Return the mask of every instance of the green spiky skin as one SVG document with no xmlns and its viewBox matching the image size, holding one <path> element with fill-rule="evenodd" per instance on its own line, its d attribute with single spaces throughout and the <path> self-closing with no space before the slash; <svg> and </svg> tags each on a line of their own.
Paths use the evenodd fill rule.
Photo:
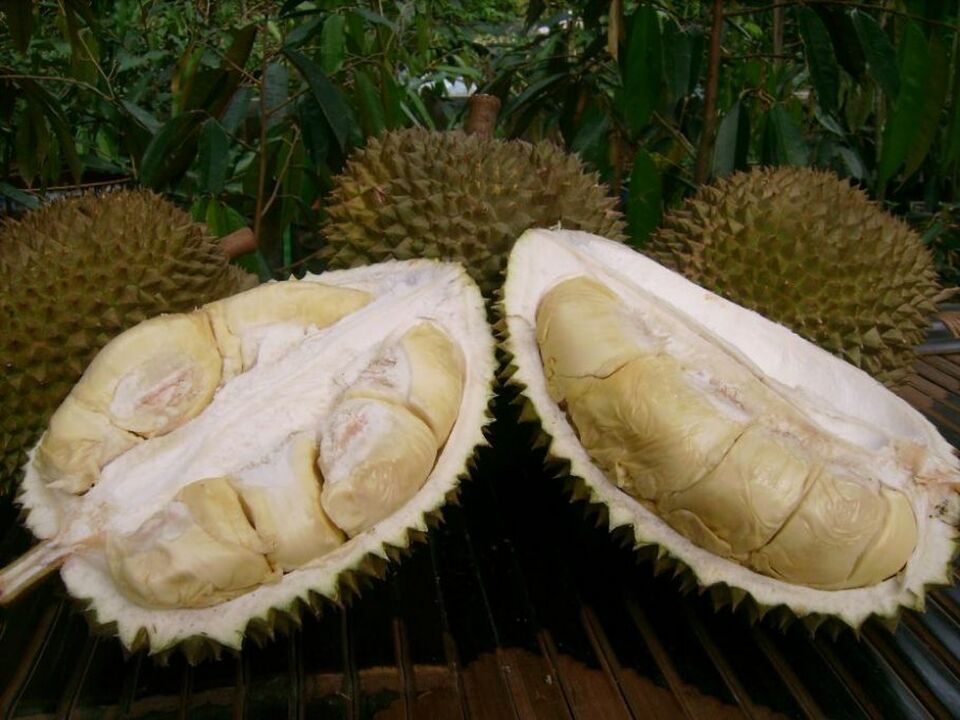
<svg viewBox="0 0 960 720">
<path fill-rule="evenodd" d="M 702 189 L 678 210 L 667 217 L 646 248 L 647 254 L 702 286 L 786 326 L 892 387 L 908 373 L 915 357 L 914 347 L 923 340 L 937 302 L 944 297 L 930 254 L 916 233 L 833 173 L 803 168 L 777 168 L 738 173 Z"/>
<path fill-rule="evenodd" d="M 469 136 L 459 132 L 430 132 L 418 128 L 393 132 L 372 140 L 348 162 L 345 173 L 337 178 L 327 211 L 328 220 L 324 231 L 327 243 L 320 253 L 331 268 L 351 267 L 390 259 L 433 258 L 461 260 L 488 297 L 497 285 L 513 242 L 527 228 L 556 226 L 591 232 L 624 242 L 624 221 L 596 174 L 587 174 L 578 158 L 547 142 L 534 144 Z"/>
<path fill-rule="evenodd" d="M 124 191 L 101 196 L 89 195 L 52 204 L 0 227 L 0 316 L 5 324 L 0 340 L 0 496 L 6 493 L 53 412 L 79 378 L 97 351 L 120 332 L 147 318 L 161 313 L 188 311 L 204 303 L 253 286 L 257 279 L 230 264 L 214 239 L 187 214 L 159 196 L 145 191 Z"/>
<path fill-rule="evenodd" d="M 559 485 L 569 500 L 581 508 L 585 519 L 608 532 L 614 544 L 634 551 L 638 562 L 652 563 L 653 575 L 670 575 L 683 595 L 696 591 L 700 595 L 707 594 L 715 612 L 728 610 L 741 616 L 751 625 L 760 621 L 783 632 L 799 622 L 812 637 L 821 632 L 835 639 L 841 632 L 851 631 L 859 636 L 861 626 L 853 626 L 832 615 L 812 612 L 799 614 L 786 605 L 770 605 L 759 602 L 747 590 L 721 582 L 704 585 L 690 566 L 670 552 L 669 548 L 638 536 L 631 525 L 610 526 L 608 507 L 583 478 L 572 473 L 570 460 L 553 452 L 553 437 L 543 429 L 536 409 L 525 393 L 526 386 L 515 378 L 517 370 L 513 355 L 508 348 L 509 334 L 504 319 L 506 311 L 499 291 L 495 308 L 498 318 L 494 327 L 498 345 L 499 391 L 513 412 L 511 419 L 525 435 L 531 448 L 543 455 L 544 476 Z M 892 630 L 899 622 L 900 613 L 905 609 L 923 610 L 923 598 L 912 608 L 900 605 L 892 615 L 874 613 L 871 617 Z M 940 587 L 944 583 L 927 583 L 924 591 Z M 960 554 L 960 538 L 954 548 L 954 559 Z"/>
</svg>

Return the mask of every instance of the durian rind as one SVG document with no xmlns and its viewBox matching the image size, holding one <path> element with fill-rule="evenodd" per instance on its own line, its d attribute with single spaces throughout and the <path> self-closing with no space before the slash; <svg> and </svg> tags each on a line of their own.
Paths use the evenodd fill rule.
<svg viewBox="0 0 960 720">
<path fill-rule="evenodd" d="M 727 330 L 728 350 L 750 347 L 750 337 L 761 335 L 759 353 L 774 351 L 757 362 L 763 370 L 777 369 L 776 380 L 794 388 L 803 379 L 804 363 L 817 363 L 820 374 L 808 389 L 812 398 L 832 397 L 845 410 L 856 410 L 865 421 L 873 415 L 928 444 L 953 474 L 959 466 L 951 448 L 930 423 L 904 401 L 884 390 L 877 382 L 824 351 L 805 343 L 796 357 L 775 351 L 800 341 L 792 332 L 706 291 L 624 246 L 581 232 L 531 230 L 516 242 L 498 305 L 501 319 L 496 326 L 501 364 L 499 379 L 521 424 L 528 429 L 532 446 L 545 454 L 545 474 L 560 484 L 571 501 L 583 506 L 585 514 L 610 533 L 617 542 L 631 547 L 640 558 L 652 561 L 655 574 L 669 574 L 678 579 L 682 591 L 708 594 L 715 607 L 741 611 L 751 622 L 761 619 L 783 628 L 798 620 L 812 633 L 820 628 L 834 634 L 841 627 L 859 628 L 871 616 L 894 624 L 903 608 L 922 610 L 928 588 L 950 584 L 958 543 L 957 522 L 960 506 L 955 490 L 934 493 L 941 501 L 929 509 L 919 543 L 906 571 L 877 585 L 849 590 L 815 590 L 766 577 L 696 546 L 642 504 L 613 485 L 587 456 L 564 412 L 551 400 L 540 361 L 533 312 L 519 297 L 545 291 L 556 282 L 580 274 L 630 280 L 706 323 L 708 331 Z M 881 401 L 864 399 L 882 389 Z"/>
<path fill-rule="evenodd" d="M 459 327 L 444 323 L 468 358 L 460 413 L 426 482 L 406 504 L 384 520 L 304 567 L 285 573 L 281 580 L 210 607 L 160 610 L 138 606 L 120 593 L 111 581 L 104 555 L 95 549 L 77 551 L 65 561 L 60 572 L 67 591 L 83 605 L 92 625 L 118 637 L 129 651 L 143 650 L 162 660 L 181 650 L 191 662 L 218 656 L 225 650 L 238 650 L 246 638 L 266 641 L 276 633 L 299 626 L 303 611 L 319 612 L 323 607 L 343 605 L 359 594 L 369 579 L 382 578 L 390 565 L 397 563 L 442 520 L 442 506 L 457 499 L 459 482 L 472 474 L 476 448 L 486 444 L 485 428 L 492 420 L 491 405 L 495 378 L 495 344 L 486 319 L 486 309 L 478 288 L 460 266 L 428 260 L 413 260 L 310 276 L 301 282 L 315 281 L 371 291 L 377 297 L 377 288 L 405 288 L 405 276 L 429 276 L 456 298 Z M 60 516 L 52 493 L 29 463 L 20 496 L 26 512 L 25 523 L 39 537 L 53 537 L 58 532 Z M 427 319 L 432 311 L 421 308 Z"/>
<path fill-rule="evenodd" d="M 499 284 L 510 248 L 520 233 L 529 228 L 555 225 L 597 233 L 616 240 L 626 240 L 625 225 L 615 203 L 595 173 L 587 173 L 579 158 L 548 142 L 507 141 L 459 132 L 437 132 L 414 128 L 391 132 L 374 139 L 349 159 L 344 173 L 337 178 L 325 211 L 328 217 L 324 230 L 326 242 L 319 254 L 332 267 L 351 267 L 390 258 L 446 258 L 463 262 L 486 295 L 492 293 Z"/>
<path fill-rule="evenodd" d="M 931 252 L 919 235 L 902 220 L 888 213 L 862 191 L 831 172 L 810 168 L 780 167 L 739 172 L 700 189 L 697 194 L 667 216 L 643 251 L 696 283 L 788 327 L 892 387 L 904 379 L 916 357 L 915 346 L 923 341 L 936 305 L 954 292 L 940 288 Z"/>
</svg>

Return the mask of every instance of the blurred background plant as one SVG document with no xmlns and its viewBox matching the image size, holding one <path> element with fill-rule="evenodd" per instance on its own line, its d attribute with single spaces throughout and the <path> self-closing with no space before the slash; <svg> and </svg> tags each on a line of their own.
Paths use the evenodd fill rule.
<svg viewBox="0 0 960 720">
<path fill-rule="evenodd" d="M 199 0 L 173 3 L 156 0 L 0 0 L 0 198 L 15 210 L 36 205 L 45 193 L 135 181 L 172 195 L 221 236 L 245 224 L 254 228 L 260 250 L 241 260 L 264 275 L 285 275 L 321 245 L 324 198 L 350 152 L 372 135 L 411 124 L 442 130 L 461 125 L 465 95 L 476 90 L 498 95 L 503 103 L 498 131 L 503 137 L 548 138 L 579 154 L 620 196 L 634 243 L 641 245 L 663 215 L 702 183 L 754 164 L 826 166 L 851 179 L 914 223 L 933 249 L 946 282 L 960 281 L 960 66 L 957 0 L 695 2 L 604 0 L 415 0 L 383 2 Z"/>
</svg>

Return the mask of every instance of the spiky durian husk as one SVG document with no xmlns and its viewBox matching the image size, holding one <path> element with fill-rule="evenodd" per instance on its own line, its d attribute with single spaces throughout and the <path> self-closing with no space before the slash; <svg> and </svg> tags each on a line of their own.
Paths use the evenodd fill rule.
<svg viewBox="0 0 960 720">
<path fill-rule="evenodd" d="M 327 208 L 326 245 L 319 254 L 333 267 L 351 267 L 389 259 L 438 258 L 462 261 L 487 296 L 497 286 L 513 241 L 527 228 L 560 225 L 564 228 L 583 230 L 621 241 L 625 240 L 623 219 L 595 173 L 587 173 L 578 158 L 547 142 L 503 141 L 455 132 L 435 132 L 408 128 L 373 139 L 348 162 L 346 172 L 338 177 Z"/>
<path fill-rule="evenodd" d="M 1 496 L 27 459 L 27 452 L 46 426 L 50 416 L 72 387 L 97 351 L 120 332 L 147 318 L 162 313 L 188 311 L 201 304 L 253 286 L 257 279 L 230 264 L 214 239 L 186 213 L 158 195 L 145 191 L 124 191 L 101 196 L 92 195 L 56 202 L 0 227 L 0 314 L 4 319 L 4 330 L 0 335 L 0 491 Z"/>
<path fill-rule="evenodd" d="M 914 361 L 914 347 L 923 340 L 937 301 L 943 297 L 931 256 L 920 237 L 901 220 L 890 215 L 863 193 L 832 173 L 805 168 L 765 168 L 735 174 L 701 190 L 676 211 L 667 216 L 646 250 L 653 258 L 700 285 L 784 325 L 891 386 L 902 380 Z"/>
</svg>

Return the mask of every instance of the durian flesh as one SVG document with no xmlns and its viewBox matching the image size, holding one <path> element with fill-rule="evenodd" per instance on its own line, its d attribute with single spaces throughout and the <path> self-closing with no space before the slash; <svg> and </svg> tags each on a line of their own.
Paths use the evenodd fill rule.
<svg viewBox="0 0 960 720">
<path fill-rule="evenodd" d="M 656 544 L 690 568 L 704 587 L 719 583 L 746 591 L 763 605 L 786 605 L 798 614 L 832 614 L 855 626 L 872 613 L 893 615 L 900 605 L 920 606 L 926 583 L 947 582 L 954 541 L 960 471 L 951 447 L 919 413 L 860 371 L 831 356 L 783 328 L 698 287 L 652 261 L 617 244 L 584 233 L 539 231 L 525 233 L 511 255 L 504 295 L 509 350 L 516 368 L 514 380 L 523 386 L 553 444 L 550 451 L 571 461 L 573 474 L 584 480 L 593 502 L 608 506 L 611 528 L 631 526 L 638 545 Z"/>
<path fill-rule="evenodd" d="M 9 600 L 51 563 L 62 562 L 61 574 L 71 595 L 89 600 L 99 623 L 116 623 L 121 640 L 130 647 L 145 632 L 152 652 L 160 652 L 195 634 L 237 648 L 248 623 L 318 593 L 337 601 L 340 574 L 357 570 L 368 553 L 386 557 L 387 547 L 408 545 L 408 531 L 426 531 L 426 517 L 446 501 L 482 435 L 493 372 L 492 340 L 478 288 L 458 265 L 412 260 L 266 285 L 182 315 L 159 316 L 132 328 L 104 347 L 53 417 L 27 465 L 22 497 L 30 529 L 46 542 L 0 576 L 0 600 Z"/>
</svg>

